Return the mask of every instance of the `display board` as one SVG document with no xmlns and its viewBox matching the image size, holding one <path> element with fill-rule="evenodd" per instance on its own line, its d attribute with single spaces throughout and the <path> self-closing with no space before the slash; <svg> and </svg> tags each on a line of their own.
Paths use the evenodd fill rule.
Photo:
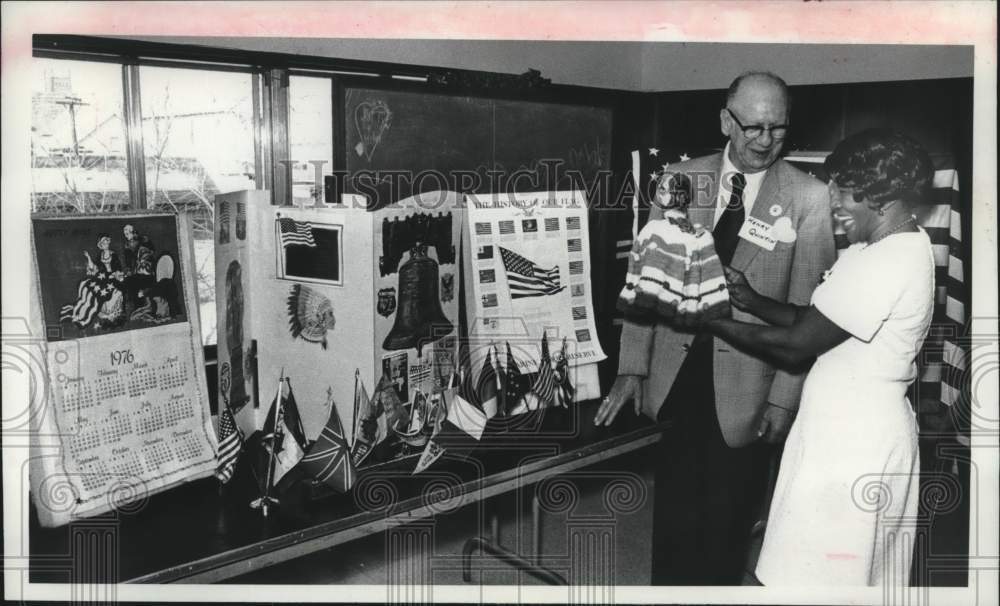
<svg viewBox="0 0 1000 606">
<path fill-rule="evenodd" d="M 216 196 L 217 216 L 231 215 L 237 208 L 246 207 L 245 241 L 221 221 L 216 224 L 216 267 L 220 376 L 228 372 L 229 382 L 220 381 L 220 399 L 236 410 L 236 422 L 247 435 L 263 427 L 279 376 L 290 379 L 306 439 L 316 439 L 334 406 L 349 444 L 355 441 L 357 406 L 365 406 L 384 375 L 402 408 L 411 409 L 415 399 L 441 388 L 454 370 L 458 331 L 458 267 L 463 216 L 459 195 L 453 192 L 429 192 L 375 212 L 366 211 L 366 199 L 346 195 L 342 204 L 300 208 L 270 206 L 266 192 L 248 191 Z M 260 406 L 256 408 L 239 404 L 253 395 L 239 387 L 237 354 L 246 357 L 250 341 L 256 341 Z M 380 448 L 364 461 L 366 465 L 420 452 L 399 439 L 383 439 Z M 388 426 L 381 433 L 388 438 L 397 437 Z"/>
<path fill-rule="evenodd" d="M 521 373 L 538 371 L 541 339 L 544 332 L 553 349 L 565 346 L 568 364 L 575 372 L 576 399 L 598 397 L 600 392 L 595 365 L 606 358 L 597 336 L 592 300 L 587 208 L 583 191 L 559 191 L 510 194 L 466 195 L 466 223 L 463 241 L 467 241 L 465 267 L 466 315 L 468 319 L 471 367 L 480 368 L 492 345 L 509 346 Z"/>
<path fill-rule="evenodd" d="M 42 409 L 34 411 L 30 485 L 42 525 L 62 525 L 77 517 L 101 514 L 182 482 L 211 474 L 215 470 L 217 445 L 209 411 L 192 264 L 190 230 L 186 217 L 161 212 L 89 215 L 33 216 L 33 224 L 35 325 L 45 336 L 45 362 L 48 381 Z"/>
<path fill-rule="evenodd" d="M 546 102 L 494 99 L 438 93 L 346 87 L 344 94 L 345 121 L 343 125 L 347 175 L 346 192 L 366 195 L 377 208 L 420 192 L 449 189 L 465 193 L 569 189 L 591 184 L 600 171 L 609 169 L 612 128 L 612 108 Z"/>
</svg>

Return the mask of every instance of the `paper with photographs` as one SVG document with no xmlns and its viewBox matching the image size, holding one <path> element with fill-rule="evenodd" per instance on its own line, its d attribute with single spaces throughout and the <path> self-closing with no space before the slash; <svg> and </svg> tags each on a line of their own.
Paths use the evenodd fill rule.
<svg viewBox="0 0 1000 606">
<path fill-rule="evenodd" d="M 567 338 L 569 364 L 574 367 L 598 362 L 606 358 L 597 337 L 590 288 L 589 242 L 587 228 L 587 206 L 582 192 L 568 191 L 467 196 L 467 223 L 470 240 L 472 296 L 469 305 L 470 336 L 500 342 L 516 340 L 535 366 L 524 370 L 534 373 L 540 355 L 539 344 L 543 331 L 558 342 Z M 487 349 L 472 347 L 470 353 L 472 368 L 481 368 Z"/>
<path fill-rule="evenodd" d="M 211 474 L 215 469 L 217 444 L 210 417 L 198 323 L 187 311 L 195 308 L 189 243 L 175 215 L 157 214 L 38 216 L 33 219 L 36 290 L 47 339 L 46 364 L 49 381 L 44 412 L 37 415 L 40 455 L 30 478 L 43 525 L 58 525 L 80 515 L 95 515 L 186 480 Z M 72 508 L 59 501 L 55 486 L 72 490 Z"/>
</svg>

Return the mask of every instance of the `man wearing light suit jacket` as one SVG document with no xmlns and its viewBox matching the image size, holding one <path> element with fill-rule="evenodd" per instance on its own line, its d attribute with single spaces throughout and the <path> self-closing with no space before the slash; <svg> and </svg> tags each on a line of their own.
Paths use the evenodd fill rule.
<svg viewBox="0 0 1000 606">
<path fill-rule="evenodd" d="M 622 331 L 618 378 L 594 419 L 596 424 L 609 424 L 627 400 L 651 417 L 672 422 L 657 452 L 652 584 L 683 585 L 737 585 L 741 580 L 753 522 L 766 490 L 772 445 L 784 440 L 797 409 L 806 369 L 780 369 L 707 334 L 684 332 L 663 323 L 641 324 L 626 320 Z M 786 83 L 772 73 L 750 72 L 734 80 L 720 114 L 721 132 L 730 139 L 723 153 L 694 159 L 667 168 L 668 174 L 686 174 L 691 185 L 690 222 L 712 229 L 720 261 L 744 273 L 752 288 L 767 297 L 807 306 L 814 289 L 836 258 L 826 185 L 779 159 L 790 117 Z M 734 319 L 752 322 L 761 321 L 734 308 Z M 663 217 L 663 209 L 653 206 L 649 220 Z"/>
</svg>

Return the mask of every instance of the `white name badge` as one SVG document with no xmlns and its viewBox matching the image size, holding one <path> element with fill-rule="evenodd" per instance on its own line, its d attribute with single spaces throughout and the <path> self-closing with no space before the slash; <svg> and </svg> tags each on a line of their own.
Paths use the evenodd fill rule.
<svg viewBox="0 0 1000 606">
<path fill-rule="evenodd" d="M 752 216 L 748 216 L 745 221 L 740 230 L 738 236 L 768 251 L 772 251 L 775 247 L 777 240 L 773 234 L 772 226 Z"/>
</svg>

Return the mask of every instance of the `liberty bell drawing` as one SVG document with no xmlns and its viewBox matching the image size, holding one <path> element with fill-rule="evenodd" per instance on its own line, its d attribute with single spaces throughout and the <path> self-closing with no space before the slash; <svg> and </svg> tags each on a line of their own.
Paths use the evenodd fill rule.
<svg viewBox="0 0 1000 606">
<path fill-rule="evenodd" d="M 439 295 L 439 263 L 426 255 L 426 245 L 418 242 L 410 251 L 409 259 L 400 267 L 398 274 L 398 306 L 393 327 L 385 339 L 382 346 L 386 351 L 417 348 L 419 358 L 422 354 L 422 347 L 449 334 L 453 329 L 453 325 L 445 315 L 441 307 Z"/>
</svg>

